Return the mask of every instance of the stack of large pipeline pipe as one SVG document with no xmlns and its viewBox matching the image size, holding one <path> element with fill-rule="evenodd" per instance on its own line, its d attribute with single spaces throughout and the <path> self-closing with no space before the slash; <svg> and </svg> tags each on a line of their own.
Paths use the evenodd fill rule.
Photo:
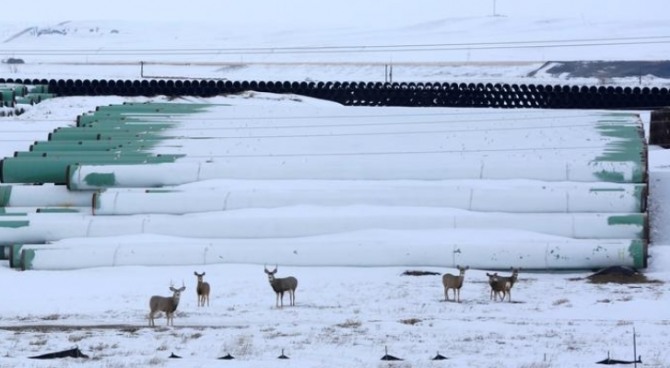
<svg viewBox="0 0 670 368">
<path fill-rule="evenodd" d="M 99 124 L 90 124 L 84 127 L 72 128 L 59 128 L 49 134 L 49 141 L 35 141 L 28 151 L 17 151 L 13 157 L 4 158 L 0 163 L 0 181 L 6 183 L 28 183 L 39 184 L 43 183 L 66 184 L 67 168 L 73 164 L 108 164 L 115 163 L 127 165 L 174 162 L 180 155 L 162 154 L 153 154 L 148 150 L 157 143 L 160 131 L 171 125 L 164 123 L 153 123 L 148 121 L 135 125 L 133 119 L 126 119 L 122 113 L 114 109 L 109 109 L 96 115 L 104 122 Z M 134 108 L 138 113 L 182 113 L 191 109 L 198 109 L 197 106 L 170 104 L 130 105 L 122 107 L 129 111 Z M 81 118 L 80 123 L 86 118 Z"/>
<path fill-rule="evenodd" d="M 590 111 L 424 109 L 324 106 L 296 104 L 287 109 L 199 104 L 150 103 L 103 106 L 77 119 L 77 127 L 54 129 L 49 139 L 0 162 L 2 181 L 23 185 L 33 183 L 65 183 L 68 190 L 90 201 L 90 210 L 73 213 L 32 212 L 11 214 L 0 222 L 0 238 L 14 266 L 26 269 L 59 269 L 136 264 L 185 264 L 227 262 L 268 262 L 268 254 L 285 265 L 347 265 L 341 251 L 356 252 L 356 265 L 454 265 L 458 262 L 484 268 L 508 268 L 512 264 L 529 269 L 575 269 L 613 265 L 646 266 L 648 223 L 646 213 L 646 147 L 639 115 Z M 398 92 L 415 90 L 452 92 L 452 86 L 415 85 L 398 88 Z M 530 91 L 515 86 L 483 86 L 478 89 Z M 379 261 L 379 251 L 391 256 L 392 261 Z M 472 229 L 487 236 L 473 240 Z M 35 204 L 15 202 L 18 210 Z M 472 87 L 456 85 L 468 92 Z"/>
<path fill-rule="evenodd" d="M 172 96 L 183 95 L 207 97 L 225 94 L 232 94 L 250 90 L 274 93 L 290 93 L 330 100 L 346 105 L 365 106 L 410 106 L 461 107 L 605 109 L 653 109 L 670 106 L 670 95 L 666 87 L 634 87 L 516 84 L 495 83 L 462 83 L 398 82 L 388 83 L 359 81 L 329 82 L 279 81 L 223 81 L 191 79 L 111 80 L 43 80 L 17 79 L 19 83 L 35 83 L 48 84 L 50 92 L 64 96 L 91 95 L 149 96 L 164 95 Z M 0 78 L 0 83 L 16 81 Z"/>
<path fill-rule="evenodd" d="M 18 106 L 23 105 L 33 105 L 42 101 L 43 100 L 54 97 L 54 93 L 49 93 L 47 86 L 43 84 L 34 84 L 10 83 L 0 82 L 0 116 L 4 116 L 8 114 L 8 110 L 13 115 L 19 115 L 23 110 Z"/>
</svg>

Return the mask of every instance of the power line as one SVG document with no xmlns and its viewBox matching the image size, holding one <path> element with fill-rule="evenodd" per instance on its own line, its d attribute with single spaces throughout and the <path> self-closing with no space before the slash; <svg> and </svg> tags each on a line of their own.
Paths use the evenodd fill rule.
<svg viewBox="0 0 670 368">
<path fill-rule="evenodd" d="M 670 43 L 670 36 L 645 36 L 637 37 L 597 38 L 544 40 L 514 41 L 454 43 L 408 44 L 382 45 L 353 45 L 331 46 L 297 46 L 275 47 L 223 48 L 173 48 L 169 49 L 161 48 L 130 48 L 126 49 L 110 48 L 80 49 L 0 49 L 1 53 L 15 53 L 19 52 L 28 55 L 47 55 L 54 56 L 73 55 L 88 55 L 92 54 L 116 56 L 145 55 L 196 55 L 259 54 L 322 54 L 345 53 L 414 52 L 441 51 L 480 50 L 573 47 L 593 47 L 633 45 L 665 44 Z"/>
</svg>

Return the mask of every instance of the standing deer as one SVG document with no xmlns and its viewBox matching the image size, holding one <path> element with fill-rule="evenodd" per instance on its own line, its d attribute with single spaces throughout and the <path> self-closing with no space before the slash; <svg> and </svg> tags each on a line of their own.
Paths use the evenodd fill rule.
<svg viewBox="0 0 670 368">
<path fill-rule="evenodd" d="M 500 295 L 501 301 L 504 301 L 506 296 L 507 296 L 509 302 L 511 302 L 511 290 L 518 278 L 519 269 L 512 267 L 512 272 L 511 276 L 507 277 L 498 276 L 498 273 L 490 274 L 489 273 L 485 274 L 489 277 L 489 284 L 491 287 L 491 299 L 496 300 L 498 295 Z"/>
<path fill-rule="evenodd" d="M 460 303 L 460 290 L 463 284 L 464 277 L 465 271 L 469 269 L 469 266 L 463 267 L 457 265 L 457 268 L 460 272 L 458 276 L 453 275 L 448 273 L 443 275 L 442 281 L 444 287 L 445 301 L 449 301 L 448 294 L 448 289 L 454 289 L 454 300 Z"/>
<path fill-rule="evenodd" d="M 496 301 L 499 295 L 501 300 L 503 300 L 505 296 L 505 286 L 506 288 L 505 282 L 500 282 L 500 276 L 496 273 L 490 274 L 486 273 L 489 279 L 489 284 L 491 289 L 490 292 L 490 300 Z"/>
<path fill-rule="evenodd" d="M 185 286 L 180 287 L 182 288 L 177 289 L 170 285 L 170 289 L 174 294 L 170 297 L 165 297 L 153 295 L 150 299 L 149 304 L 150 308 L 149 321 L 149 326 L 155 326 L 154 317 L 155 314 L 160 311 L 165 312 L 167 320 L 167 325 L 173 325 L 174 315 L 179 303 L 181 293 L 185 290 Z"/>
<path fill-rule="evenodd" d="M 205 276 L 205 271 L 201 274 L 194 271 L 194 273 L 197 278 L 197 285 L 196 289 L 198 306 L 205 306 L 205 301 L 207 304 L 209 307 L 209 301 L 210 287 L 209 283 L 203 281 L 203 277 Z"/>
<path fill-rule="evenodd" d="M 269 271 L 264 265 L 264 270 L 268 277 L 269 282 L 276 294 L 276 306 L 279 308 L 283 308 L 283 300 L 284 292 L 288 291 L 290 300 L 290 305 L 295 307 L 295 291 L 298 285 L 298 281 L 295 277 L 275 278 L 275 274 L 277 271 L 277 265 L 273 271 Z M 281 298 L 281 307 L 279 302 Z"/>
<path fill-rule="evenodd" d="M 511 302 L 511 290 L 518 278 L 518 276 L 519 268 L 517 268 L 511 267 L 512 274 L 508 277 L 500 277 L 500 280 L 504 282 L 505 284 L 505 293 L 508 297 L 508 301 Z M 502 301 L 504 301 L 505 295 L 503 295 Z"/>
</svg>

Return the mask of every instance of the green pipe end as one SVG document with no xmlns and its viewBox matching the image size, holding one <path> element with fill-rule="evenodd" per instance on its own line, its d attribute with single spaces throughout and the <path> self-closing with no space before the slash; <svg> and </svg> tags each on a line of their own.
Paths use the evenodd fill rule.
<svg viewBox="0 0 670 368">
<path fill-rule="evenodd" d="M 33 249 L 23 249 L 22 251 L 21 249 L 20 262 L 20 268 L 25 271 L 25 270 L 29 270 L 33 268 L 33 263 L 35 256 L 35 250 Z"/>
</svg>

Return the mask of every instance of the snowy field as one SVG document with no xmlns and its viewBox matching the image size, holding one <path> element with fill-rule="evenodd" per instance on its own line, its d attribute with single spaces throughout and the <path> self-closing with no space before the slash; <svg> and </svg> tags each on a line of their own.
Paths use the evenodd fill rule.
<svg viewBox="0 0 670 368">
<path fill-rule="evenodd" d="M 593 284 L 586 279 L 590 272 L 536 273 L 521 271 L 510 302 L 491 301 L 485 268 L 467 270 L 460 303 L 445 302 L 440 275 L 405 276 L 407 270 L 456 273 L 453 267 L 300 267 L 279 265 L 278 277 L 294 276 L 299 280 L 295 307 L 278 308 L 261 263 L 157 267 L 129 266 L 63 271 L 15 271 L 3 263 L 0 272 L 4 295 L 0 302 L 0 367 L 203 367 L 229 365 L 239 367 L 593 367 L 609 353 L 614 359 L 633 360 L 633 330 L 644 367 L 670 367 L 669 337 L 670 215 L 663 206 L 670 200 L 670 154 L 657 147 L 649 147 L 651 237 L 649 266 L 643 273 L 649 282 Z M 21 14 L 19 7 L 1 14 L 0 33 L 2 57 L 26 58 L 26 65 L 0 64 L 0 76 L 7 78 L 138 78 L 138 61 L 152 60 L 166 64 L 147 67 L 149 74 L 237 79 L 384 80 L 385 63 L 406 63 L 412 68 L 395 68 L 397 78 L 408 80 L 514 80 L 528 78 L 515 65 L 541 65 L 544 61 L 589 59 L 658 60 L 667 57 L 670 46 L 663 38 L 670 29 L 663 17 L 668 7 L 664 2 L 585 1 L 569 6 L 547 1 L 497 1 L 495 12 L 488 1 L 465 6 L 425 0 L 411 7 L 397 0 L 388 3 L 386 16 L 377 16 L 378 7 L 349 1 L 316 9 L 313 2 L 297 1 L 295 12 L 254 0 L 238 6 L 219 1 L 213 11 L 232 25 L 219 34 L 216 24 L 200 28 L 176 22 L 177 13 L 162 9 L 139 9 L 127 20 L 116 9 L 99 8 L 106 17 L 102 21 L 82 7 L 66 18 L 62 4 L 46 18 L 7 18 L 7 14 Z M 16 118 L 1 118 L 0 156 L 8 156 L 45 137 L 56 127 L 73 125 L 76 116 L 102 105 L 147 99 L 95 98 L 49 99 Z M 172 327 L 165 327 L 165 315 L 156 320 L 157 328 L 148 328 L 149 296 L 170 294 L 169 285 L 186 286 Z M 214 101 L 246 106 L 281 103 L 327 105 L 295 96 L 255 97 L 246 95 L 219 97 Z M 193 271 L 206 272 L 205 280 L 213 285 L 210 306 L 197 307 Z M 415 47 L 372 53 L 360 52 L 367 45 L 428 45 L 465 44 L 446 50 L 419 50 Z M 272 53 L 267 48 L 345 46 L 347 53 Z M 31 360 L 27 357 L 77 347 L 90 359 Z M 474 49 L 477 43 L 525 42 L 544 39 L 543 47 Z M 149 10 L 181 26 L 147 27 L 136 19 Z M 226 48 L 263 48 L 263 53 L 241 52 L 220 56 L 214 52 L 225 40 Z M 33 26 L 68 30 L 66 37 L 56 32 L 39 36 L 21 32 Z M 566 41 L 596 39 L 600 45 L 569 47 Z M 250 64 L 239 68 L 203 65 L 208 62 Z M 186 55 L 155 50 L 205 49 Z M 204 64 L 195 68 L 172 65 L 186 60 Z M 663 87 L 667 81 L 649 78 L 642 83 Z M 384 362 L 385 349 L 403 361 Z M 436 65 L 442 63 L 462 63 L 468 70 Z M 193 22 L 199 16 L 190 9 L 181 15 Z M 236 358 L 233 362 L 216 360 L 228 353 Z M 563 46 L 549 47 L 549 40 L 562 40 Z M 261 63 L 285 63 L 283 68 L 268 67 Z M 310 69 L 309 63 L 326 63 L 325 67 Z M 438 352 L 449 360 L 431 361 Z M 636 80 L 609 81 L 623 84 L 640 83 Z M 616 45 L 603 45 L 605 38 L 616 40 Z M 641 37 L 624 45 L 623 37 Z M 263 12 L 253 12 L 261 4 L 269 6 Z M 127 2 L 117 2 L 117 7 L 131 7 Z M 277 360 L 282 351 L 290 360 Z M 167 359 L 173 352 L 183 359 Z M 359 63 L 381 70 L 359 68 Z M 185 99 L 196 103 L 213 100 Z M 246 21 L 243 14 L 257 14 Z M 56 4 L 41 2 L 45 9 Z M 115 14 L 124 22 L 110 20 Z M 649 112 L 640 112 L 646 121 Z"/>
</svg>

